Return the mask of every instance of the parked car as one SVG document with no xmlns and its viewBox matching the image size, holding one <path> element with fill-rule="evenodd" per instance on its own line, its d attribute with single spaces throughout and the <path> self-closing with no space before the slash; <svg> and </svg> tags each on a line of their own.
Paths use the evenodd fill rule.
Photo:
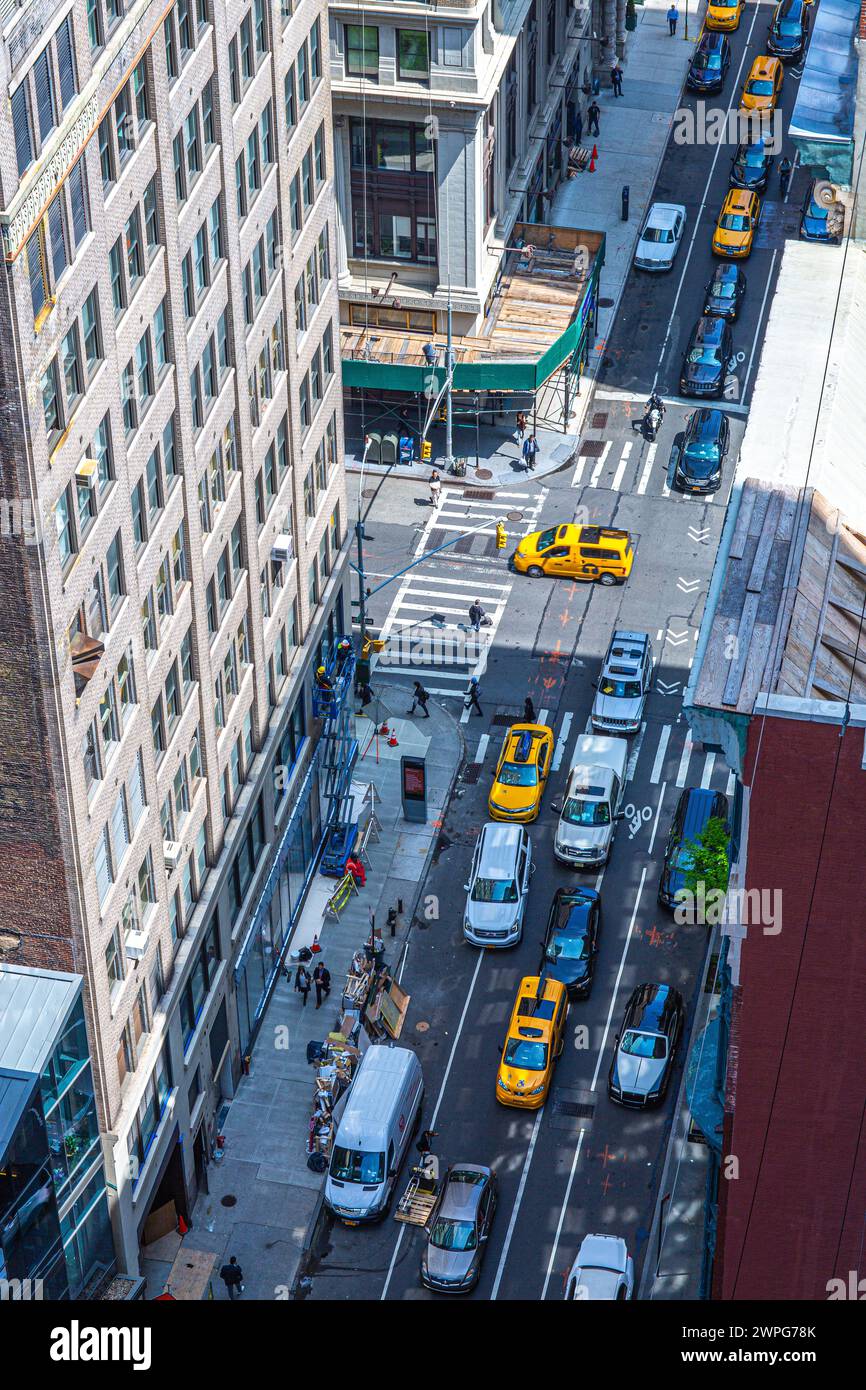
<svg viewBox="0 0 866 1390">
<path fill-rule="evenodd" d="M 703 94 L 721 92 L 730 63 L 731 55 L 730 43 L 724 33 L 707 30 L 702 36 L 695 50 L 687 75 L 687 86 L 690 90 Z"/>
<path fill-rule="evenodd" d="M 667 1092 L 678 1046 L 682 1036 L 685 1018 L 685 1008 L 681 993 L 669 984 L 645 983 L 635 988 L 627 1004 L 621 1028 L 615 1039 L 614 1054 L 608 1078 L 608 1091 L 610 1099 L 625 1106 L 640 1108 L 662 1103 Z"/>
<path fill-rule="evenodd" d="M 617 629 L 612 635 L 597 685 L 591 713 L 592 730 L 618 735 L 636 733 L 640 728 L 648 695 L 652 682 L 654 667 L 653 648 L 648 634 Z"/>
<path fill-rule="evenodd" d="M 705 25 L 708 30 L 721 30 L 732 31 L 738 28 L 745 5 L 745 0 L 709 0 L 705 21 Z"/>
<path fill-rule="evenodd" d="M 772 155 L 768 153 L 763 139 L 740 143 L 732 161 L 729 180 L 732 187 L 762 194 L 766 190 L 774 160 Z"/>
<path fill-rule="evenodd" d="M 521 938 L 532 869 L 530 838 L 523 826 L 487 822 L 477 840 L 468 882 L 465 886 L 467 897 L 464 912 L 463 935 L 470 943 L 487 948 L 503 948 L 517 944 Z"/>
<path fill-rule="evenodd" d="M 502 1105 L 526 1109 L 538 1109 L 545 1103 L 551 1082 L 555 1063 L 563 1048 L 565 1024 L 568 1007 L 567 991 L 563 984 L 548 976 L 528 976 L 521 981 L 508 1027 L 497 1076 L 496 1097 Z"/>
<path fill-rule="evenodd" d="M 671 270 L 683 236 L 686 220 L 686 208 L 682 205 L 657 202 L 652 204 L 647 215 L 634 255 L 634 265 L 638 268 L 650 271 Z"/>
<path fill-rule="evenodd" d="M 561 887 L 555 891 L 543 942 L 543 954 L 540 969 L 546 976 L 557 980 L 565 986 L 569 1000 L 588 997 L 591 992 L 601 926 L 601 901 L 599 893 L 595 889 L 581 888 L 570 889 Z"/>
<path fill-rule="evenodd" d="M 807 190 L 802 209 L 799 230 L 799 237 L 805 240 L 840 244 L 844 228 L 844 206 L 838 197 L 836 188 L 827 180 L 812 180 Z"/>
<path fill-rule="evenodd" d="M 761 215 L 761 202 L 757 195 L 745 189 L 731 188 L 727 194 L 720 212 L 712 241 L 713 253 L 720 256 L 741 259 L 748 257 L 752 251 L 753 240 Z"/>
<path fill-rule="evenodd" d="M 618 822 L 625 818 L 622 808 L 625 792 L 629 747 L 627 739 L 589 734 L 578 737 L 554 840 L 554 855 L 559 862 L 575 869 L 597 869 L 608 862 Z"/>
<path fill-rule="evenodd" d="M 491 1168 L 474 1164 L 456 1164 L 448 1169 L 444 1181 L 442 1194 L 434 1215 L 421 1261 L 420 1275 L 422 1283 L 431 1290 L 443 1293 L 468 1293 L 478 1282 L 497 1203 L 496 1178 Z"/>
<path fill-rule="evenodd" d="M 724 262 L 717 264 L 712 278 L 706 288 L 703 312 L 704 316 L 715 316 L 732 323 L 737 319 L 746 290 L 746 278 L 741 266 L 734 262 Z"/>
<path fill-rule="evenodd" d="M 690 337 L 683 360 L 680 381 L 680 390 L 683 395 L 699 397 L 718 397 L 722 395 L 727 374 L 732 365 L 733 353 L 733 341 L 731 331 L 724 319 L 704 315 L 698 321 Z"/>
<path fill-rule="evenodd" d="M 553 731 L 546 725 L 516 723 L 509 728 L 504 740 L 488 801 L 488 813 L 494 821 L 527 822 L 537 819 L 549 772 L 554 742 Z"/>
<path fill-rule="evenodd" d="M 806 0 L 782 0 L 777 6 L 768 32 L 767 47 L 769 52 L 785 61 L 791 61 L 799 59 L 805 51 L 809 28 L 809 10 Z"/>
<path fill-rule="evenodd" d="M 565 1297 L 566 1301 L 624 1301 L 632 1298 L 634 1282 L 634 1266 L 623 1238 L 602 1234 L 592 1234 L 585 1236 L 568 1276 Z"/>
<path fill-rule="evenodd" d="M 337 1127 L 324 1188 L 324 1202 L 344 1224 L 355 1226 L 382 1216 L 389 1205 L 398 1173 L 423 1104 L 424 1088 L 420 1062 L 412 1049 L 386 1046 L 369 1046 L 360 1062 Z"/>
<path fill-rule="evenodd" d="M 729 808 L 728 799 L 723 793 L 702 788 L 686 788 L 681 794 L 671 824 L 666 844 L 658 893 L 659 904 L 672 909 L 676 905 L 677 895 L 684 886 L 686 874 L 692 865 L 691 851 L 687 848 L 699 838 L 711 818 L 718 818 L 728 822 Z"/>
<path fill-rule="evenodd" d="M 674 485 L 686 493 L 713 494 L 721 486 L 723 465 L 729 446 L 730 432 L 727 418 L 719 408 L 701 408 L 690 415 L 686 424 L 682 446 L 679 451 L 674 472 Z"/>
</svg>

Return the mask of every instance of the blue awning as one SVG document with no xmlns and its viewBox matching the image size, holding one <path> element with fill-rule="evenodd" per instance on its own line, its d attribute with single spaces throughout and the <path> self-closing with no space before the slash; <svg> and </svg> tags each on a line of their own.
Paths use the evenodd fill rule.
<svg viewBox="0 0 866 1390">
<path fill-rule="evenodd" d="M 788 131 L 800 151 L 801 164 L 824 165 L 833 181 L 849 184 L 853 160 L 853 146 L 857 61 L 854 45 L 860 13 L 860 0 L 822 0 L 811 33 L 805 65 Z"/>
</svg>

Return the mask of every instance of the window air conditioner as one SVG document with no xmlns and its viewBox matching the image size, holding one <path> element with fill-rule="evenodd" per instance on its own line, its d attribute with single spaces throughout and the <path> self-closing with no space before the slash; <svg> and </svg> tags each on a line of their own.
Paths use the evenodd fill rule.
<svg viewBox="0 0 866 1390">
<path fill-rule="evenodd" d="M 135 960 L 141 960 L 145 954 L 149 932 L 145 929 L 137 929 L 128 932 L 125 939 L 125 951 L 128 958 Z"/>
<path fill-rule="evenodd" d="M 168 841 L 163 841 L 163 848 L 164 864 L 167 871 L 172 872 L 179 866 L 182 850 L 181 846 L 178 842 Z"/>
<path fill-rule="evenodd" d="M 280 533 L 274 539 L 271 552 L 271 558 L 275 563 L 289 564 L 293 557 L 293 538 L 288 533 Z"/>
<path fill-rule="evenodd" d="M 95 489 L 98 481 L 98 460 L 91 458 L 85 458 L 78 465 L 75 471 L 77 481 L 91 489 Z"/>
</svg>

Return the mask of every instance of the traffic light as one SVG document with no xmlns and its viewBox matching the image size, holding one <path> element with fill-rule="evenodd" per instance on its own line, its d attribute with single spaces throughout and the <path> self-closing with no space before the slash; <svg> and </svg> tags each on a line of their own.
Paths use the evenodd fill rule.
<svg viewBox="0 0 866 1390">
<path fill-rule="evenodd" d="M 424 462 L 430 462 L 432 455 L 432 445 L 430 441 L 424 440 L 421 443 L 421 460 Z"/>
<path fill-rule="evenodd" d="M 447 407 L 443 402 L 438 409 L 438 421 L 441 423 L 447 423 Z"/>
<path fill-rule="evenodd" d="M 496 526 L 496 546 L 498 550 L 505 548 L 507 543 L 506 531 L 502 521 L 497 521 Z"/>
</svg>

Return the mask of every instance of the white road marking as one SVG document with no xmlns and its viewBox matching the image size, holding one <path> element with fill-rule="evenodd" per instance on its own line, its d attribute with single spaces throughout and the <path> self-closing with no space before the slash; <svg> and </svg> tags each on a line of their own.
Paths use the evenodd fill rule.
<svg viewBox="0 0 866 1390">
<path fill-rule="evenodd" d="M 571 487 L 577 487 L 581 485 L 584 470 L 586 462 L 585 456 L 580 456 L 575 466 L 571 482 Z"/>
<path fill-rule="evenodd" d="M 468 1011 L 470 1003 L 485 952 L 479 952 L 478 957 L 451 1049 L 429 1128 L 434 1129 L 454 1059 Z M 400 1229 L 380 1297 L 380 1302 L 385 1299 L 406 1228 L 404 1224 Z"/>
<path fill-rule="evenodd" d="M 637 763 L 646 729 L 646 723 L 644 720 L 641 725 L 634 743 L 634 746 L 628 761 L 626 773 L 626 783 L 628 783 L 633 779 Z"/>
<path fill-rule="evenodd" d="M 598 486 L 598 482 L 604 470 L 607 458 L 611 448 L 611 441 L 605 443 L 602 453 L 597 462 L 590 479 L 590 486 L 594 488 Z"/>
<path fill-rule="evenodd" d="M 646 462 L 637 488 L 637 495 L 644 495 L 647 489 L 657 449 L 657 442 L 649 445 Z"/>
<path fill-rule="evenodd" d="M 668 725 L 664 725 L 662 729 L 650 779 L 651 784 L 657 784 L 661 777 L 666 752 L 672 726 Z"/>
<path fill-rule="evenodd" d="M 569 711 L 564 714 L 552 761 L 552 771 L 558 771 L 562 763 L 569 736 L 571 724 L 573 719 L 573 712 Z"/>
<path fill-rule="evenodd" d="M 581 1128 L 579 1135 L 572 1162 L 565 1194 L 558 1221 L 540 1301 L 545 1300 L 552 1272 L 571 1191 L 586 1129 Z"/>
<path fill-rule="evenodd" d="M 478 746 L 476 752 L 474 762 L 478 764 L 483 763 L 490 740 L 490 733 L 485 733 L 480 737 Z"/>
<path fill-rule="evenodd" d="M 537 1112 L 532 1134 L 526 1156 L 518 1190 L 511 1216 L 493 1287 L 490 1296 L 491 1301 L 495 1301 L 497 1296 L 519 1210 L 525 1189 L 544 1110 L 543 1105 Z"/>
<path fill-rule="evenodd" d="M 690 759 L 693 748 L 693 743 L 691 737 L 687 733 L 678 771 L 676 781 L 676 786 L 682 788 L 685 784 Z"/>
<path fill-rule="evenodd" d="M 640 880 L 617 974 L 612 993 L 610 1006 L 600 1047 L 594 1073 L 590 1087 L 590 1091 L 595 1091 L 604 1055 L 617 995 L 624 969 L 626 957 L 631 939 L 647 873 L 647 866 L 643 866 Z"/>
<path fill-rule="evenodd" d="M 611 486 L 613 491 L 619 491 L 633 446 L 633 442 L 627 442 L 623 447 L 622 455 L 613 479 Z"/>
<path fill-rule="evenodd" d="M 548 716 L 549 711 L 545 708 L 539 711 L 537 723 L 544 726 L 547 722 Z"/>
<path fill-rule="evenodd" d="M 702 789 L 709 789 L 715 762 L 715 752 L 707 752 L 701 782 Z"/>
<path fill-rule="evenodd" d="M 667 782 L 663 782 L 661 787 L 648 848 L 647 853 L 649 858 L 652 854 L 653 846 L 659 822 L 659 817 L 667 785 Z"/>
<path fill-rule="evenodd" d="M 745 399 L 747 385 L 752 368 L 754 358 L 768 294 L 772 280 L 778 252 L 773 250 L 769 272 L 767 276 L 756 327 L 755 334 L 741 388 L 741 399 Z"/>
</svg>

